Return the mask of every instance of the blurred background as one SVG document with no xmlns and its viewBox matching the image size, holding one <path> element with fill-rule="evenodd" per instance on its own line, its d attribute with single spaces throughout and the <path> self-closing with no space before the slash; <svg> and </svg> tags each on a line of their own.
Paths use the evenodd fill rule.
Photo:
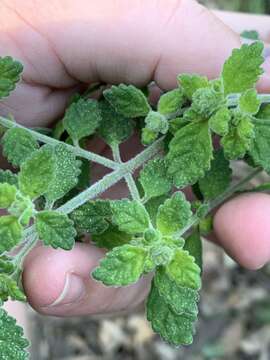
<svg viewBox="0 0 270 360">
<path fill-rule="evenodd" d="M 218 248 L 211 244 L 205 242 L 204 251 L 204 286 L 201 294 L 200 319 L 194 343 L 191 347 L 176 349 L 167 345 L 154 335 L 145 319 L 143 307 L 135 313 L 123 317 L 99 319 L 85 317 L 81 319 L 58 319 L 41 317 L 29 310 L 32 328 L 34 329 L 33 350 L 33 360 L 40 360 L 178 360 L 182 359 L 187 360 L 270 360 L 270 265 L 257 272 L 246 271 L 240 267 L 229 258 Z M 258 13 L 270 13 L 270 0 L 201 0 L 207 6 L 222 9 Z M 245 172 L 244 168 L 237 171 Z M 250 23 L 251 28 L 246 30 L 254 29 Z"/>
</svg>

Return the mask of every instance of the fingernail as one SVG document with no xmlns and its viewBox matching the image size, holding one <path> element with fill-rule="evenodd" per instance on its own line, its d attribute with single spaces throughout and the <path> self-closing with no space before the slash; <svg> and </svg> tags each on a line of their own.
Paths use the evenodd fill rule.
<svg viewBox="0 0 270 360">
<path fill-rule="evenodd" d="M 72 273 L 67 273 L 66 278 L 65 284 L 62 292 L 56 300 L 52 303 L 46 306 L 47 307 L 54 307 L 62 305 L 69 305 L 78 303 L 83 297 L 85 295 L 86 291 L 85 284 L 83 279 L 77 275 Z"/>
</svg>

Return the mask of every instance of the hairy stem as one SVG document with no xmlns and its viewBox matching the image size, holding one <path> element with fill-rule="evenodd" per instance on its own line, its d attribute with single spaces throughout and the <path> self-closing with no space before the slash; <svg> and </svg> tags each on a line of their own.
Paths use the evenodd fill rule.
<svg viewBox="0 0 270 360">
<path fill-rule="evenodd" d="M 63 144 L 77 156 L 102 165 L 108 168 L 116 169 L 120 166 L 113 161 L 100 155 L 94 153 L 83 149 L 82 148 L 73 146 L 62 142 L 56 139 L 47 136 L 25 127 L 13 121 L 7 119 L 3 117 L 0 117 L 0 125 L 1 125 L 7 128 L 11 128 L 15 127 L 22 128 L 27 131 L 37 140 L 43 143 L 48 144 L 54 146 L 61 144 Z"/>
<path fill-rule="evenodd" d="M 27 242 L 25 242 L 25 243 L 21 249 L 13 259 L 13 261 L 16 265 L 16 267 L 21 268 L 22 264 L 24 259 L 28 254 L 35 246 L 38 241 L 38 235 L 34 232 L 29 237 Z"/>
</svg>

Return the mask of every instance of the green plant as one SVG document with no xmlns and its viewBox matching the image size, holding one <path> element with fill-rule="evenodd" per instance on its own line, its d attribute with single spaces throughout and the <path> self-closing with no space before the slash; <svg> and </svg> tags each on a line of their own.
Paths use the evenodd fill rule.
<svg viewBox="0 0 270 360">
<path fill-rule="evenodd" d="M 147 303 L 147 317 L 153 328 L 167 342 L 174 345 L 186 345 L 192 343 L 198 311 L 199 291 L 201 287 L 202 255 L 201 236 L 211 231 L 211 211 L 238 192 L 246 190 L 247 182 L 263 170 L 270 173 L 270 95 L 257 95 L 255 85 L 262 74 L 263 43 L 257 42 L 234 50 L 230 58 L 225 62 L 220 78 L 213 80 L 197 75 L 182 74 L 178 77 L 179 87 L 162 95 L 156 107 L 148 102 L 147 89 L 140 90 L 130 84 L 109 87 L 95 86 L 88 89 L 87 93 L 73 97 L 63 119 L 56 126 L 50 136 L 44 135 L 44 129 L 28 129 L 11 119 L 0 117 L 3 154 L 18 171 L 0 170 L 0 208 L 5 209 L 6 215 L 0 216 L 0 298 L 2 303 L 9 299 L 26 301 L 20 282 L 24 258 L 40 239 L 47 246 L 69 250 L 86 235 L 90 235 L 93 243 L 109 251 L 92 274 L 93 278 L 109 286 L 126 286 L 134 283 L 147 273 L 153 273 L 152 287 Z M 0 314 L 0 347 L 1 359 L 27 359 L 27 340 L 23 339 L 22 331 L 2 308 Z M 0 97 L 6 97 L 14 89 L 22 71 L 22 66 L 10 57 L 0 58 Z M 122 162 L 119 145 L 130 138 L 136 128 L 146 148 L 128 162 Z M 130 199 L 102 200 L 97 197 L 124 177 L 130 193 Z M 113 160 L 88 151 L 85 144 L 96 136 L 101 138 L 112 148 Z M 250 174 L 237 183 L 232 181 L 231 160 L 247 161 L 251 168 Z M 109 173 L 95 183 L 91 183 L 89 163 L 94 162 L 111 169 Z M 191 185 L 196 199 L 190 203 L 181 190 Z M 90 94 L 97 89 L 102 90 L 99 101 L 92 99 Z M 257 191 L 268 189 L 270 184 L 263 184 Z M 137 180 L 133 171 L 142 167 Z M 213 145 L 213 139 L 219 139 L 219 147 Z M 15 248 L 16 255 L 10 255 Z"/>
</svg>

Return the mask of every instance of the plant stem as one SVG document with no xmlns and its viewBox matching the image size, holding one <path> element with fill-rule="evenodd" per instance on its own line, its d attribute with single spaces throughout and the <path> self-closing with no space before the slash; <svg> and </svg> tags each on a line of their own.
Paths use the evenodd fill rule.
<svg viewBox="0 0 270 360">
<path fill-rule="evenodd" d="M 22 248 L 18 253 L 13 259 L 13 260 L 18 268 L 20 268 L 22 264 L 24 259 L 27 255 L 34 247 L 38 241 L 38 235 L 35 233 L 33 233 L 28 239 L 28 240 Z"/>
<path fill-rule="evenodd" d="M 120 166 L 113 161 L 109 159 L 89 151 L 83 149 L 79 147 L 75 147 L 69 144 L 64 143 L 58 140 L 39 133 L 23 126 L 15 122 L 0 116 L 0 125 L 1 125 L 7 128 L 13 128 L 15 127 L 22 128 L 27 131 L 37 140 L 43 143 L 48 144 L 54 146 L 61 144 L 63 144 L 77 156 L 81 157 L 93 162 L 98 163 L 108 168 L 116 169 Z"/>
</svg>

